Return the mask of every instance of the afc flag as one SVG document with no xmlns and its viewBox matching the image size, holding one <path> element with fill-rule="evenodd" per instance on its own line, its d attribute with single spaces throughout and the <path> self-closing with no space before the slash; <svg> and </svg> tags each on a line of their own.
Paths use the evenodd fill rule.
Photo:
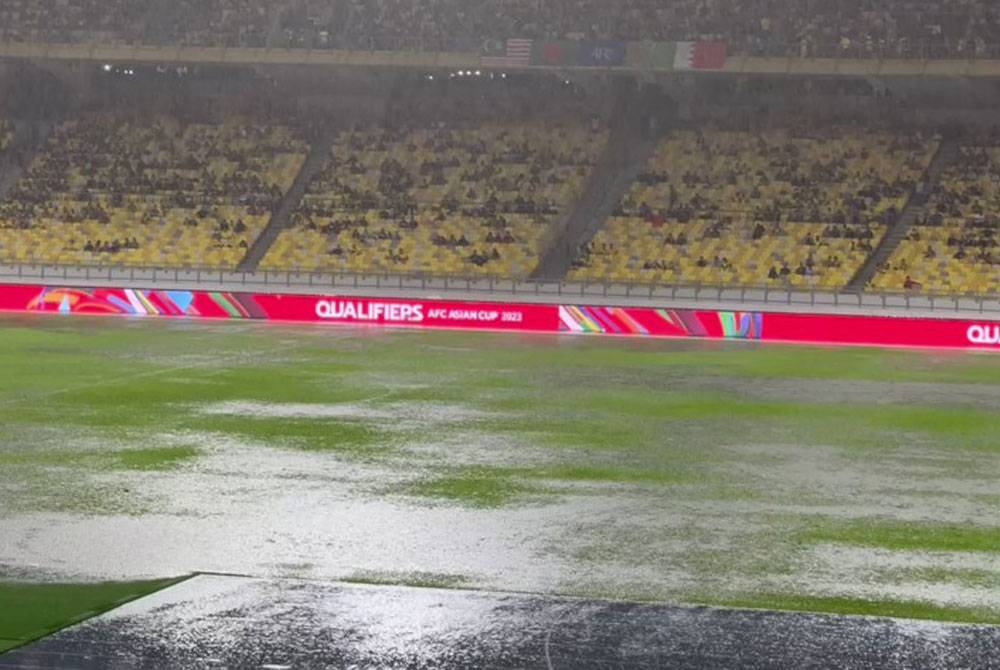
<svg viewBox="0 0 1000 670">
<path fill-rule="evenodd" d="M 578 54 L 578 65 L 586 67 L 615 67 L 624 65 L 627 51 L 627 43 L 619 41 L 598 41 L 594 42 L 581 42 Z"/>
</svg>

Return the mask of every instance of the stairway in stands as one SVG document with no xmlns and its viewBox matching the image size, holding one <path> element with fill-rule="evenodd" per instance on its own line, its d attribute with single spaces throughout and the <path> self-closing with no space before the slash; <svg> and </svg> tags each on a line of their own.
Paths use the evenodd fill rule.
<svg viewBox="0 0 1000 670">
<path fill-rule="evenodd" d="M 36 154 L 42 150 L 55 127 L 51 122 L 37 122 L 31 123 L 15 121 L 15 132 L 12 145 L 0 155 L 0 200 L 6 198 L 30 165 Z"/>
<path fill-rule="evenodd" d="M 293 183 L 282 199 L 272 216 L 267 226 L 253 243 L 238 267 L 239 271 L 250 272 L 255 271 L 283 229 L 287 226 L 292 215 L 305 194 L 308 186 L 316 174 L 320 172 L 325 164 L 337 135 L 338 131 L 332 130 L 327 132 L 318 140 L 312 143 L 309 153 Z"/>
<path fill-rule="evenodd" d="M 607 144 L 583 189 L 582 194 L 566 215 L 555 222 L 538 266 L 530 279 L 555 281 L 564 279 L 580 247 L 589 242 L 612 214 L 616 205 L 631 186 L 655 152 L 662 136 L 662 130 L 652 131 L 644 130 L 642 116 L 633 110 L 640 108 L 624 91 L 620 97 L 618 107 Z"/>
<path fill-rule="evenodd" d="M 156 45 L 166 45 L 170 43 L 173 32 L 173 26 L 177 25 L 183 10 L 182 2 L 152 2 L 144 15 L 141 22 L 142 33 L 144 42 Z"/>
<path fill-rule="evenodd" d="M 888 261 L 899 245 L 907 237 L 910 228 L 922 212 L 928 196 L 943 173 L 959 157 L 959 143 L 952 139 L 943 139 L 921 180 L 921 188 L 912 192 L 901 214 L 871 255 L 847 285 L 845 291 L 859 293 L 865 290 L 869 282 L 876 274 L 879 266 Z"/>
</svg>

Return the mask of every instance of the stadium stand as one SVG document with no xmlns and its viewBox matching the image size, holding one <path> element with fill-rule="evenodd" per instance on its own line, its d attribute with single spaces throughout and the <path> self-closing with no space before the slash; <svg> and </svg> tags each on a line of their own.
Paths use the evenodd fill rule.
<svg viewBox="0 0 1000 670">
<path fill-rule="evenodd" d="M 195 124 L 184 126 L 168 118 L 127 118 L 107 112 L 84 117 L 64 124 L 50 137 L 48 144 L 0 206 L 0 260 L 7 262 L 32 262 L 234 268 L 270 218 L 270 214 L 298 172 L 308 148 L 291 128 L 232 120 L 223 125 Z"/>
<path fill-rule="evenodd" d="M 533 0 L 314 0 L 265 2 L 261 0 L 113 0 L 5 0 L 0 5 L 0 38 L 18 41 L 142 42 L 148 35 L 159 35 L 157 41 L 195 45 L 264 46 L 271 28 L 283 28 L 283 46 L 317 48 L 457 50 L 478 52 L 485 40 L 505 38 L 615 40 L 715 40 L 727 42 L 732 53 L 759 56 L 945 58 L 997 58 L 1000 45 L 1000 7 L 987 0 L 936 2 L 929 0 L 888 0 L 876 4 L 866 0 L 803 0 L 799 2 L 676 0 L 564 0 L 540 2 Z"/>
<path fill-rule="evenodd" d="M 781 285 L 841 288 L 853 277 L 899 214 L 933 156 L 937 142 L 917 136 L 830 127 L 821 132 L 771 131 L 755 133 L 712 130 L 671 132 L 619 206 L 614 216 L 581 252 L 568 278 L 587 281 L 725 285 Z"/>
<path fill-rule="evenodd" d="M 267 2 L 247 2 L 243 0 L 172 0 L 173 6 L 163 24 L 155 26 L 158 30 L 157 41 L 168 44 L 207 46 L 226 46 L 263 47 L 267 45 L 268 35 L 272 27 L 292 3 L 287 1 L 271 0 Z"/>
<path fill-rule="evenodd" d="M 6 150 L 12 142 L 14 137 L 14 127 L 11 121 L 5 118 L 0 117 L 0 151 Z"/>
<path fill-rule="evenodd" d="M 701 0 L 580 0 L 573 2 L 538 2 L 534 0 L 406 0 L 392 3 L 313 0 L 289 16 L 285 24 L 287 45 L 340 48 L 393 48 L 417 44 L 436 49 L 478 48 L 484 39 L 526 38 L 539 39 L 640 40 L 718 40 L 727 42 L 735 54 L 817 57 L 996 57 L 996 45 L 1000 44 L 1000 16 L 994 3 L 974 0 L 952 3 L 894 0 L 876 4 L 862 0 L 782 2 L 708 2 Z"/>
<path fill-rule="evenodd" d="M 19 42 L 49 42 L 66 43 L 87 42 L 104 43 L 115 42 L 134 43 L 142 40 L 142 19 L 157 0 L 3 0 L 0 4 L 0 39 Z"/>
<path fill-rule="evenodd" d="M 947 169 L 931 193 L 921 218 L 882 267 L 872 283 L 877 288 L 885 290 L 903 290 L 958 294 L 995 294 L 1000 278 L 997 234 L 1000 222 L 1000 136 L 994 135 L 961 147 L 957 161 Z"/>
<path fill-rule="evenodd" d="M 247 67 L 195 65 L 161 77 L 166 66 L 43 64 L 8 62 L 0 72 L 0 91 L 11 92 L 0 112 L 0 261 L 501 277 L 598 282 L 864 290 L 995 293 L 995 238 L 1000 200 L 1000 136 L 986 134 L 958 145 L 967 123 L 988 124 L 994 89 L 955 82 L 825 77 L 634 77 L 624 73 L 492 70 L 469 73 L 362 67 L 260 72 Z M 130 21 L 138 14 L 174 31 L 170 40 L 230 44 L 271 41 L 297 9 L 315 29 L 312 12 L 358 26 L 353 35 L 374 34 L 389 18 L 365 3 L 347 6 L 313 0 L 270 6 L 212 0 L 159 15 L 155 0 L 116 0 L 113 10 Z M 115 18 L 59 18 L 68 31 L 118 26 Z M 959 109 L 941 101 L 944 91 L 966 91 Z M 442 40 L 465 23 L 425 28 Z M 91 6 L 84 0 L 65 0 L 69 17 Z M 9 147 L 13 135 L 2 115 L 18 118 L 16 147 Z M 16 0 L 0 10 L 24 12 L 29 0 Z M 404 8 L 428 9 L 417 0 L 398 0 Z M 410 22 L 425 27 L 430 19 L 417 13 Z M 988 12 L 976 20 L 980 30 L 991 22 Z M 36 34 L 43 34 L 46 19 L 37 16 Z M 516 3 L 503 20 L 516 20 Z M 904 111 L 904 100 L 924 106 Z"/>
<path fill-rule="evenodd" d="M 538 263 L 541 242 L 552 223 L 579 194 L 582 185 L 608 138 L 606 129 L 580 124 L 516 123 L 479 124 L 463 128 L 413 128 L 397 131 L 382 129 L 346 131 L 335 141 L 328 164 L 312 183 L 288 230 L 283 231 L 262 263 L 261 268 L 339 271 L 482 275 L 526 277 Z"/>
</svg>

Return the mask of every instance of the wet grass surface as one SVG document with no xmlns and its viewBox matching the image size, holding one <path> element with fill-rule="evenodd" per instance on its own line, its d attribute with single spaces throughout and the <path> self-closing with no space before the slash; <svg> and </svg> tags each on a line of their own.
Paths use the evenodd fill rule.
<svg viewBox="0 0 1000 670">
<path fill-rule="evenodd" d="M 182 429 L 207 433 L 242 437 L 279 447 L 321 452 L 337 452 L 350 455 L 366 455 L 386 450 L 391 437 L 376 427 L 362 422 L 321 419 L 281 419 L 246 416 L 211 416 L 199 421 L 186 422 Z"/>
<path fill-rule="evenodd" d="M 945 552 L 980 552 L 995 553 L 1000 551 L 1000 531 L 995 528 L 980 528 L 963 525 L 937 525 L 930 523 L 900 523 L 879 519 L 867 519 L 841 524 L 830 523 L 803 534 L 799 540 L 804 543 L 815 544 L 829 543 L 903 551 L 914 550 Z M 1000 586 L 1000 573 L 994 576 Z"/>
<path fill-rule="evenodd" d="M 696 479 L 698 475 L 673 468 L 602 465 L 567 465 L 546 466 L 523 468 L 480 467 L 455 470 L 444 476 L 419 481 L 408 489 L 412 495 L 458 502 L 481 508 L 496 508 L 529 502 L 543 504 L 546 496 L 558 496 L 561 490 L 559 484 L 587 484 L 620 485 L 643 484 L 654 486 L 689 483 Z"/>
<path fill-rule="evenodd" d="M 297 575 L 404 583 L 413 575 L 446 576 L 452 584 L 630 599 L 715 603 L 841 613 L 925 612 L 927 618 L 992 621 L 1000 615 L 1000 438 L 1000 356 L 663 342 L 636 342 L 438 333 L 395 333 L 48 318 L 0 320 L 0 528 L 19 541 L 0 548 L 0 565 L 38 565 L 46 571 L 120 578 L 229 569 L 222 559 L 206 567 L 191 546 L 226 546 L 240 572 Z M 119 519 L 148 524 L 152 537 L 183 533 L 186 518 L 212 514 L 225 531 L 201 529 L 163 549 L 159 573 L 121 557 L 121 574 L 108 575 L 107 558 L 60 545 L 59 524 L 93 524 L 96 543 L 118 543 Z M 871 550 L 889 552 L 889 565 L 872 564 Z M 330 516 L 347 508 L 372 519 Z M 246 528 L 261 528 L 263 535 L 248 541 Z M 275 555 L 255 557 L 271 545 Z"/>
<path fill-rule="evenodd" d="M 200 454 L 197 448 L 189 446 L 123 450 L 111 452 L 95 450 L 68 453 L 64 450 L 42 451 L 24 451 L 0 453 L 0 465 L 12 467 L 28 466 L 76 467 L 89 469 L 156 470 L 169 470 L 195 458 Z"/>
<path fill-rule="evenodd" d="M 418 588 L 453 589 L 461 588 L 467 585 L 468 581 L 467 577 L 460 575 L 419 572 L 395 572 L 361 571 L 345 579 L 345 583 L 353 584 L 403 586 Z"/>
<path fill-rule="evenodd" d="M 920 620 L 945 621 L 960 623 L 1000 625 L 1000 615 L 987 609 L 944 608 L 917 601 L 868 600 L 855 598 L 838 598 L 802 595 L 794 596 L 767 594 L 754 594 L 744 598 L 693 598 L 698 604 L 741 609 L 764 609 L 791 612 L 870 616 Z"/>
<path fill-rule="evenodd" d="M 529 668 L 570 668 L 577 670 L 640 668 L 759 670 L 818 668 L 906 670 L 997 669 L 1000 627 L 949 625 L 879 618 L 815 616 L 811 614 L 615 602 L 449 588 L 414 588 L 372 585 L 370 581 L 352 584 L 199 575 L 177 586 L 1 657 L 0 668 L 101 670 L 126 666 L 166 670 L 219 667 L 245 669 L 407 668 L 414 670 L 505 670 Z M 398 575 L 385 577 L 424 582 L 451 581 L 448 575 Z M 900 605 L 899 614 L 910 614 L 916 609 Z"/>
<path fill-rule="evenodd" d="M 456 502 L 480 508 L 497 508 L 513 504 L 532 492 L 531 488 L 514 480 L 511 476 L 495 471 L 479 469 L 456 473 L 419 482 L 409 487 L 408 491 L 413 495 L 439 500 Z"/>
<path fill-rule="evenodd" d="M 120 583 L 70 584 L 39 584 L 0 582 L 0 652 L 15 648 L 49 635 L 66 627 L 93 617 L 126 603 L 177 583 L 178 579 Z"/>
</svg>

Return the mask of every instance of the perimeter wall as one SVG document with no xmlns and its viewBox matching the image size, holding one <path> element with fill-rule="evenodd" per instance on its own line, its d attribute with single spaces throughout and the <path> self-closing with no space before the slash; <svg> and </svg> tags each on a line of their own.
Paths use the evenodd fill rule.
<svg viewBox="0 0 1000 670">
<path fill-rule="evenodd" d="M 128 288 L 73 288 L 37 285 L 7 285 L 0 289 L 0 312 L 186 319 L 257 320 L 279 323 L 303 323 L 348 326 L 550 334 L 733 340 L 843 346 L 909 347 L 935 349 L 1000 351 L 1000 324 L 987 319 L 880 316 L 761 311 L 732 311 L 581 304 L 539 304 L 535 303 L 342 296 L 188 290 L 147 290 Z"/>
</svg>

